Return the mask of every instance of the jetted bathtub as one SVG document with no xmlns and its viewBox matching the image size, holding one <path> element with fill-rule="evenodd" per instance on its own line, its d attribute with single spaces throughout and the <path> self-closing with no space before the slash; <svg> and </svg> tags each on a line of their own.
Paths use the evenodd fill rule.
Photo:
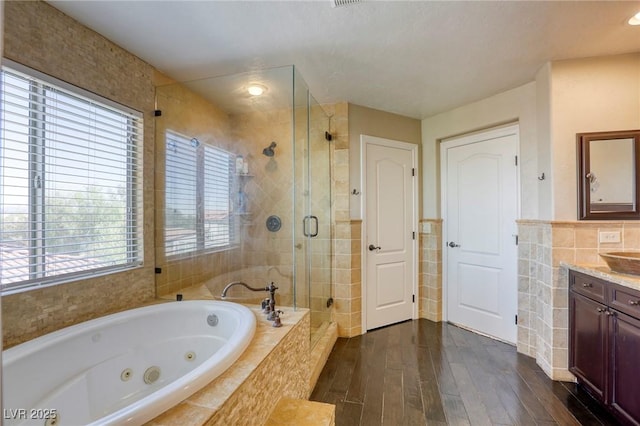
<svg viewBox="0 0 640 426">
<path fill-rule="evenodd" d="M 57 331 L 3 351 L 3 417 L 5 425 L 138 425 L 150 420 L 183 400 L 207 384 L 227 369 L 242 353 L 250 343 L 256 328 L 255 315 L 246 307 L 235 303 L 203 300 L 164 303 L 130 310 L 89 321 Z"/>
</svg>

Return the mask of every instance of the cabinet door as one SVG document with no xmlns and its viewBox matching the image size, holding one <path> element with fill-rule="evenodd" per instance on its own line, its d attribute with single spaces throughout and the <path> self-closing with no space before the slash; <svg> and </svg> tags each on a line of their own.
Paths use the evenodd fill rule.
<svg viewBox="0 0 640 426">
<path fill-rule="evenodd" d="M 569 326 L 570 338 L 569 369 L 596 399 L 606 402 L 605 398 L 607 363 L 607 325 L 608 319 L 606 306 L 596 302 L 570 290 L 569 295 L 570 311 Z"/>
<path fill-rule="evenodd" d="M 639 360 L 640 352 L 640 320 L 613 310 L 609 338 L 611 342 L 610 393 L 609 398 L 611 406 L 614 412 L 625 424 L 640 425 L 640 364 Z"/>
</svg>

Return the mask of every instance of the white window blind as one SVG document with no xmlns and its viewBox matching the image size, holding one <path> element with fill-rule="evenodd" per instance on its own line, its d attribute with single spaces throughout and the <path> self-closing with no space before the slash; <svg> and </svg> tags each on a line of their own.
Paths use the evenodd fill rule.
<svg viewBox="0 0 640 426">
<path fill-rule="evenodd" d="M 201 143 L 195 138 L 190 138 L 168 130 L 166 134 L 165 231 L 165 256 L 172 256 L 203 251 L 224 249 L 236 243 L 237 233 L 237 222 L 234 217 L 231 198 L 233 182 L 234 155 L 221 149 Z"/>
<path fill-rule="evenodd" d="M 2 104 L 0 152 L 0 285 L 4 291 L 59 282 L 138 265 L 142 262 L 141 201 L 141 171 L 142 116 L 124 108 L 118 109 L 109 101 L 102 102 L 96 95 L 87 96 L 85 92 L 35 72 L 20 72 L 5 68 L 2 72 Z"/>
</svg>

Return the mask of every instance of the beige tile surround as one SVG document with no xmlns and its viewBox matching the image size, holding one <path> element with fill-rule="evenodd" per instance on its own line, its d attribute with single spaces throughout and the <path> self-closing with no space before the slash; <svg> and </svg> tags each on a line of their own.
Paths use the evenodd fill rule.
<svg viewBox="0 0 640 426">
<path fill-rule="evenodd" d="M 518 351 L 534 357 L 543 370 L 554 380 L 573 380 L 573 376 L 568 372 L 568 286 L 567 268 L 561 268 L 561 263 L 573 264 L 601 268 L 606 265 L 597 253 L 618 250 L 640 250 L 640 223 L 631 221 L 578 221 L 574 222 L 522 220 L 518 222 L 520 240 L 518 258 Z M 599 243 L 598 238 L 599 231 L 619 231 L 621 235 L 621 243 Z"/>
<path fill-rule="evenodd" d="M 419 312 L 419 317 L 428 319 L 437 322 L 442 321 L 443 298 L 442 275 L 442 219 L 421 219 L 419 229 L 423 230 L 425 225 L 431 228 L 429 232 L 419 232 L 419 284 L 418 288 Z"/>
<path fill-rule="evenodd" d="M 305 309 L 294 311 L 290 308 L 281 308 L 284 312 L 282 318 L 283 328 L 273 328 L 271 322 L 265 319 L 259 308 L 249 306 L 258 319 L 256 332 L 250 345 L 235 363 L 220 376 L 181 403 L 147 423 L 154 426 L 164 425 L 168 426 L 179 425 L 189 426 L 247 424 L 259 426 L 265 423 L 278 400 L 284 397 L 299 399 L 306 399 L 310 393 L 309 386 L 310 380 L 309 311 Z M 204 286 L 181 290 L 184 300 L 211 299 L 211 295 Z M 174 295 L 168 295 L 168 299 L 175 299 Z"/>
<path fill-rule="evenodd" d="M 331 426 L 335 425 L 335 405 L 313 401 L 296 400 L 288 398 L 282 398 L 275 407 L 274 411 L 268 420 L 266 426 Z"/>
</svg>

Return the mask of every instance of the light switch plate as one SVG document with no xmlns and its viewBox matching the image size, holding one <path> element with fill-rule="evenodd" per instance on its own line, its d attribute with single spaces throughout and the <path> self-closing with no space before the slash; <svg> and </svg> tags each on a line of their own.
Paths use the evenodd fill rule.
<svg viewBox="0 0 640 426">
<path fill-rule="evenodd" d="M 619 231 L 600 231 L 599 234 L 599 242 L 602 243 L 617 243 L 621 242 L 621 232 Z"/>
<path fill-rule="evenodd" d="M 429 234 L 432 232 L 431 227 L 431 223 L 427 223 L 422 223 L 422 233 Z"/>
</svg>

